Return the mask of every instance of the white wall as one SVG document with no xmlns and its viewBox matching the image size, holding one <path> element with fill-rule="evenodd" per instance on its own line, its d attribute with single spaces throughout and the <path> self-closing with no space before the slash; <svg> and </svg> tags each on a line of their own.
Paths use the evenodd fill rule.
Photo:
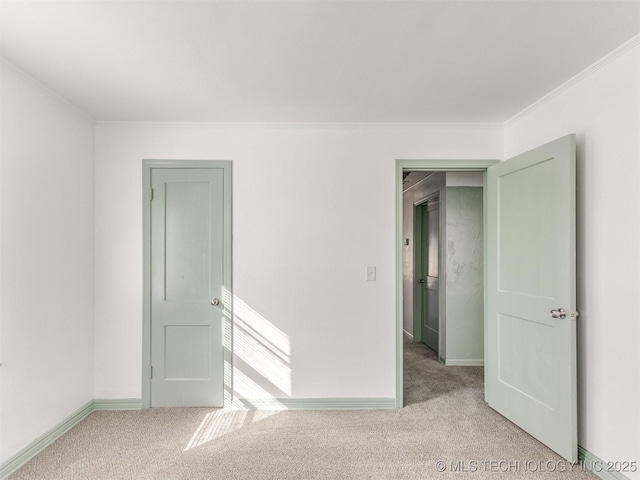
<svg viewBox="0 0 640 480">
<path fill-rule="evenodd" d="M 395 219 L 394 194 L 395 160 L 417 158 L 500 158 L 503 146 L 501 127 L 439 126 L 281 125 L 252 126 L 99 124 L 96 129 L 96 233 L 95 398 L 133 398 L 141 396 L 142 252 L 142 159 L 233 159 L 233 234 L 234 286 L 236 296 L 279 330 L 279 335 L 290 343 L 290 386 L 277 385 L 250 369 L 243 370 L 268 396 L 302 398 L 349 397 L 393 397 L 395 393 L 394 365 L 395 319 Z M 366 265 L 377 266 L 377 282 L 365 282 Z"/>
<path fill-rule="evenodd" d="M 577 133 L 578 195 L 577 199 L 578 283 L 578 306 L 580 313 L 578 321 L 579 393 L 579 443 L 592 453 L 608 461 L 640 461 L 640 305 L 638 293 L 640 288 L 640 48 L 636 40 L 636 46 L 614 58 L 577 83 L 565 89 L 509 122 L 505 128 L 505 157 L 510 157 L 569 133 Z M 640 472 L 626 474 L 629 478 L 640 479 Z"/>
<path fill-rule="evenodd" d="M 0 356 L 0 464 L 33 440 L 92 399 L 93 359 L 93 285 L 94 227 L 93 124 L 75 110 L 2 62 L 1 81 L 1 155 L 0 214 L 1 250 L 0 319 L 1 323 Z"/>
</svg>

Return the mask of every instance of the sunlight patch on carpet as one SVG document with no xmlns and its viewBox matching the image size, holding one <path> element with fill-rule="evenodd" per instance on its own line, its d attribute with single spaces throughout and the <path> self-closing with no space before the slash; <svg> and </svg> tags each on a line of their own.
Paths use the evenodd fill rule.
<svg viewBox="0 0 640 480">
<path fill-rule="evenodd" d="M 245 410 L 219 410 L 207 413 L 199 426 L 194 433 L 187 446 L 184 450 L 185 452 L 214 440 L 239 429 L 248 424 L 255 423 L 269 417 L 278 412 L 270 411 L 260 411 L 260 412 Z"/>
</svg>

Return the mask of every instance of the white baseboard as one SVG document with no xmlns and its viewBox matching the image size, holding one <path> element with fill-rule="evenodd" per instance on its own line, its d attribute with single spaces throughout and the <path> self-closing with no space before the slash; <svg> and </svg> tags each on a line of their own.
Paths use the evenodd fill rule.
<svg viewBox="0 0 640 480">
<path fill-rule="evenodd" d="M 451 359 L 447 358 L 445 361 L 445 365 L 450 366 L 484 366 L 484 359 Z"/>
<path fill-rule="evenodd" d="M 412 340 L 413 340 L 414 337 L 413 334 L 412 334 L 407 331 L 403 329 L 403 333 Z"/>
</svg>

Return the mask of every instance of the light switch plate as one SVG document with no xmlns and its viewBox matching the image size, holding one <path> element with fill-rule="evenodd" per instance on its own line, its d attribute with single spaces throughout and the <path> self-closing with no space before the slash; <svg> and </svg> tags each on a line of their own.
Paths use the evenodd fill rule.
<svg viewBox="0 0 640 480">
<path fill-rule="evenodd" d="M 367 266 L 366 269 L 366 281 L 376 281 L 376 267 L 374 266 Z"/>
</svg>

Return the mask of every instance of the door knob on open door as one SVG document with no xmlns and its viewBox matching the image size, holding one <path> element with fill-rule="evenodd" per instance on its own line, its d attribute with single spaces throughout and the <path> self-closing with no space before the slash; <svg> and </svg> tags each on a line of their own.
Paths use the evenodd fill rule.
<svg viewBox="0 0 640 480">
<path fill-rule="evenodd" d="M 211 305 L 215 306 L 219 306 L 220 304 L 220 300 L 217 298 L 213 298 L 211 302 Z"/>
<path fill-rule="evenodd" d="M 550 317 L 554 318 L 558 318 L 562 319 L 566 318 L 566 312 L 563 308 L 556 309 L 554 309 L 550 311 Z"/>
</svg>

